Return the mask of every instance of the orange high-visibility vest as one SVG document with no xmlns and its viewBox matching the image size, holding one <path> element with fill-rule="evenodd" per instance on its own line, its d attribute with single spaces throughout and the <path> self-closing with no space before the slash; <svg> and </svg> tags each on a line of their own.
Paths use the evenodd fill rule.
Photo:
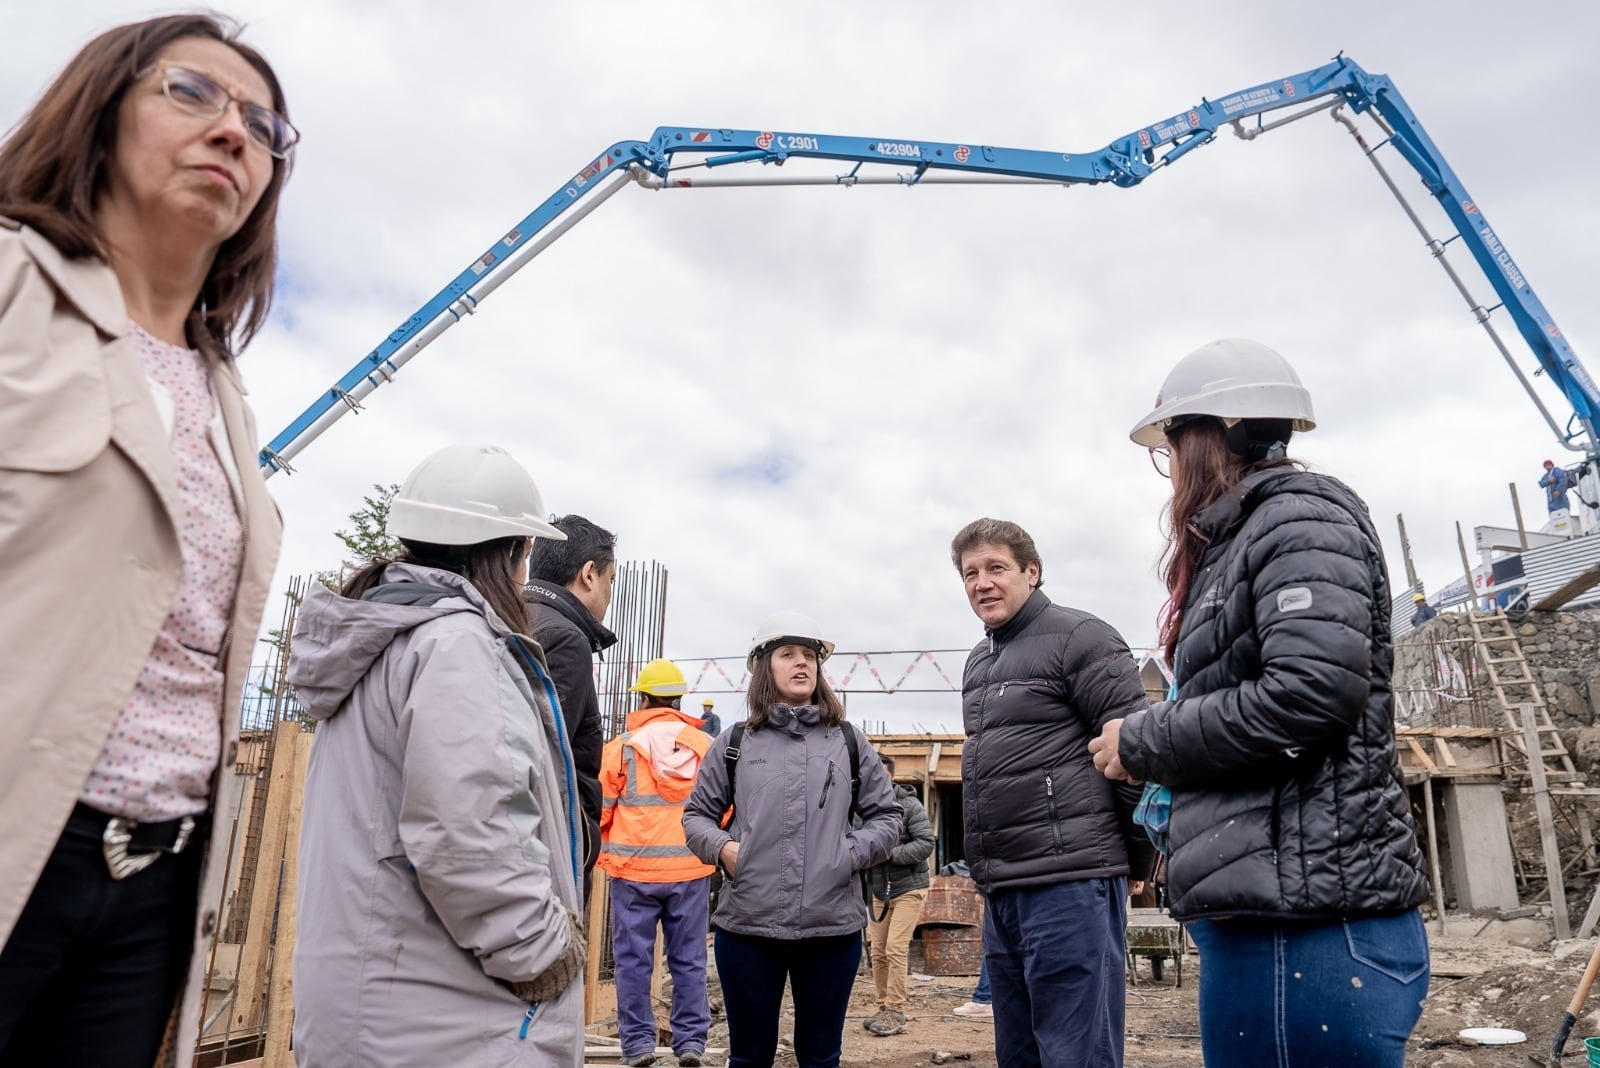
<svg viewBox="0 0 1600 1068">
<path fill-rule="evenodd" d="M 627 717 L 627 732 L 608 742 L 603 752 L 600 773 L 602 792 L 600 867 L 612 877 L 641 882 L 681 882 L 706 877 L 715 869 L 694 856 L 687 847 L 682 824 L 683 809 L 711 740 L 699 727 L 700 721 L 675 709 L 658 707 L 638 710 Z"/>
</svg>

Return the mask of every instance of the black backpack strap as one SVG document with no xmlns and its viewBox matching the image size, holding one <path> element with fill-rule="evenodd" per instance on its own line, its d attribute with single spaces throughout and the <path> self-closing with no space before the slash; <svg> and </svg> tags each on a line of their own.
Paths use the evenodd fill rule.
<svg viewBox="0 0 1600 1068">
<path fill-rule="evenodd" d="M 860 755 L 858 734 L 855 728 L 849 723 L 842 724 L 849 758 L 850 772 L 851 801 L 848 817 L 852 822 L 858 814 L 860 786 Z"/>
<path fill-rule="evenodd" d="M 732 727 L 724 755 L 728 781 L 729 802 L 726 819 L 722 826 L 725 828 L 731 826 L 735 804 L 736 792 L 737 763 L 740 757 L 742 740 L 746 727 L 746 722 L 740 722 Z"/>
</svg>

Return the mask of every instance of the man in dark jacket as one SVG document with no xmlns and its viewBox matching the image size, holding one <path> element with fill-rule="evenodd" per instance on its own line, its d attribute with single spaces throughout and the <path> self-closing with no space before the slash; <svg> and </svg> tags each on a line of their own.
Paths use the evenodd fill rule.
<svg viewBox="0 0 1600 1068">
<path fill-rule="evenodd" d="M 534 637 L 543 648 L 569 738 L 586 827 L 584 850 L 584 893 L 587 900 L 592 871 L 598 856 L 601 792 L 598 778 L 604 739 L 594 681 L 594 657 L 617 642 L 617 636 L 604 625 L 616 572 L 615 535 L 579 515 L 556 518 L 552 524 L 568 536 L 566 541 L 536 539 L 530 560 L 530 580 L 524 588 L 524 599 L 528 603 Z"/>
<path fill-rule="evenodd" d="M 1132 817 L 1141 791 L 1127 784 L 1110 784 L 1096 770 L 1086 747 L 1106 722 L 1148 707 L 1139 673 L 1125 642 L 1111 626 L 1087 612 L 1053 604 L 1040 589 L 1043 564 L 1030 536 L 1016 523 L 985 518 L 972 522 L 955 536 L 951 552 L 972 608 L 985 625 L 985 638 L 968 657 L 963 680 L 963 713 L 967 738 L 963 753 L 965 852 L 978 888 L 986 895 L 985 957 L 992 990 L 997 1060 L 1005 1066 L 1085 1066 L 1121 1068 L 1125 1014 L 1125 929 L 1128 879 L 1147 876 L 1154 851 Z"/>
<path fill-rule="evenodd" d="M 885 1036 L 903 1033 L 908 1023 L 906 985 L 909 949 L 930 885 L 928 862 L 936 841 L 925 809 L 911 786 L 895 784 L 895 797 L 903 815 L 901 833 L 888 861 L 869 870 L 869 935 L 878 1013 L 863 1025 L 875 1035 Z M 879 756 L 892 781 L 896 764 L 891 756 Z"/>
</svg>

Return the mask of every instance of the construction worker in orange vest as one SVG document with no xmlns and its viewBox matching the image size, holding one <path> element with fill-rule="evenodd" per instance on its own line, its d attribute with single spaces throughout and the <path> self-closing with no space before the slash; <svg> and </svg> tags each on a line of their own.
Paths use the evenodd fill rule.
<svg viewBox="0 0 1600 1068">
<path fill-rule="evenodd" d="M 703 721 L 681 711 L 680 704 L 688 689 L 683 672 L 668 659 L 655 659 L 644 666 L 629 691 L 640 694 L 641 706 L 627 717 L 627 731 L 605 745 L 600 772 L 602 795 L 599 866 L 611 877 L 611 921 L 619 1029 L 624 1065 L 654 1065 L 657 1032 L 651 990 L 657 924 L 664 930 L 666 961 L 674 983 L 670 1021 L 673 1049 L 681 1066 L 702 1064 L 710 1020 L 705 974 L 709 884 L 713 867 L 698 860 L 687 847 L 682 824 L 683 808 L 712 739 L 700 729 Z"/>
</svg>

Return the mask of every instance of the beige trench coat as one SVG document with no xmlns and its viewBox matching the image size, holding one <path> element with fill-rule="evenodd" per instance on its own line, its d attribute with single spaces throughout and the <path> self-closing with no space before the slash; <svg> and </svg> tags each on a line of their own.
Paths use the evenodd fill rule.
<svg viewBox="0 0 1600 1068">
<path fill-rule="evenodd" d="M 176 524 L 180 509 L 167 423 L 128 338 L 128 318 L 116 277 L 100 260 L 67 260 L 39 233 L 0 218 L 0 660 L 0 944 L 9 934 L 149 653 L 181 582 L 181 554 Z M 237 749 L 240 698 L 279 549 L 282 524 L 258 470 L 253 421 L 232 361 L 213 362 L 212 380 L 226 434 L 214 434 L 220 452 L 232 458 L 230 477 L 244 522 L 245 552 L 225 660 L 223 760 L 231 764 Z M 204 964 L 217 924 L 234 776 L 221 775 L 207 864 L 203 872 L 195 951 L 176 1031 L 176 1065 L 188 1066 L 198 1031 Z"/>
</svg>

